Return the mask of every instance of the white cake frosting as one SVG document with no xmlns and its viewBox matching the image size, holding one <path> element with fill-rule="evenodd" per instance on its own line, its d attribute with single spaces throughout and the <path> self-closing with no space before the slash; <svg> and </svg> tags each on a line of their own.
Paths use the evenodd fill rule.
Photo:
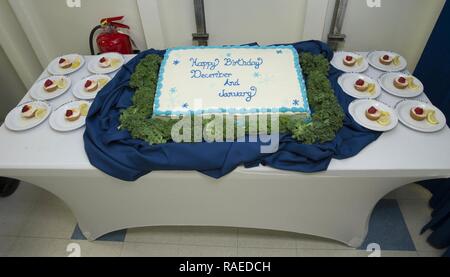
<svg viewBox="0 0 450 277">
<path fill-rule="evenodd" d="M 310 114 L 310 110 L 304 81 L 297 51 L 291 46 L 273 46 L 269 47 L 249 46 L 232 46 L 230 47 L 200 47 L 176 48 L 167 50 L 166 54 L 161 66 L 154 107 L 154 116 L 176 116 L 190 114 L 202 115 L 209 114 L 232 114 L 245 115 L 267 113 L 291 114 L 303 113 Z"/>
</svg>

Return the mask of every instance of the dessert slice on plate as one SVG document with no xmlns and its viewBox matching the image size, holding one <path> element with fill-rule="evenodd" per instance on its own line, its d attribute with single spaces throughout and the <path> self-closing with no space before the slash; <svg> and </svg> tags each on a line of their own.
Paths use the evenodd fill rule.
<svg viewBox="0 0 450 277">
<path fill-rule="evenodd" d="M 431 104 L 413 100 L 406 100 L 399 103 L 396 109 L 399 115 L 401 122 L 406 126 L 414 130 L 422 132 L 430 133 L 439 131 L 445 127 L 446 127 L 446 119 L 444 114 L 437 108 Z"/>
<path fill-rule="evenodd" d="M 111 79 L 112 78 L 107 75 L 92 75 L 81 80 L 75 85 L 73 91 L 72 91 L 74 96 L 79 99 L 87 100 L 91 100 L 95 98 L 97 94 L 104 86 L 108 84 L 108 83 Z"/>
<path fill-rule="evenodd" d="M 30 90 L 30 95 L 33 99 L 42 101 L 51 100 L 60 96 L 69 90 L 71 86 L 71 79 L 67 77 L 63 76 L 54 76 L 38 81 L 34 84 Z"/>
<path fill-rule="evenodd" d="M 121 68 L 125 62 L 124 58 L 121 54 L 117 53 L 106 53 L 98 57 L 93 58 L 88 64 L 88 70 L 93 73 L 96 74 L 108 74 L 113 72 Z"/>
<path fill-rule="evenodd" d="M 436 118 L 436 110 L 431 109 L 425 110 L 424 108 L 420 107 L 414 107 L 412 108 L 411 109 L 410 114 L 413 119 L 417 121 L 425 121 L 426 119 L 426 122 L 432 125 L 437 125 L 441 122 Z"/>
<path fill-rule="evenodd" d="M 84 64 L 84 59 L 81 55 L 77 54 L 68 54 L 63 56 L 56 58 L 48 65 L 47 69 L 50 74 L 55 75 L 67 75 L 72 73 L 80 69 Z"/>
<path fill-rule="evenodd" d="M 396 112 L 390 107 L 385 104 L 378 101 L 368 99 L 370 100 L 356 100 L 352 102 L 349 106 L 349 113 L 358 124 L 368 129 L 375 131 L 384 132 L 389 131 L 395 128 L 398 124 L 398 118 Z"/>
<path fill-rule="evenodd" d="M 60 68 L 65 69 L 71 68 L 73 63 L 72 62 L 70 59 L 66 58 L 60 58 L 60 59 L 58 63 Z"/>
<path fill-rule="evenodd" d="M 408 88 L 409 84 L 407 79 L 405 77 L 401 76 L 400 76 L 396 78 L 395 78 L 393 83 L 394 85 L 397 89 L 404 89 Z"/>
<path fill-rule="evenodd" d="M 419 107 L 414 107 L 410 109 L 410 114 L 413 119 L 417 121 L 423 121 L 427 118 L 427 114 L 425 110 L 423 108 Z"/>
<path fill-rule="evenodd" d="M 51 113 L 51 107 L 48 103 L 40 101 L 34 101 L 21 105 L 10 111 L 5 119 L 5 125 L 9 130 L 16 131 L 25 131 L 33 128 L 39 125 L 46 120 Z"/>
<path fill-rule="evenodd" d="M 95 92 L 99 87 L 99 82 L 96 80 L 87 80 L 85 83 L 84 88 L 86 92 Z"/>
<path fill-rule="evenodd" d="M 344 65 L 351 67 L 355 66 L 357 61 L 356 58 L 350 55 L 347 55 L 343 60 Z"/>
<path fill-rule="evenodd" d="M 395 72 L 400 71 L 405 69 L 407 65 L 406 59 L 405 59 L 400 55 L 396 53 L 388 51 L 374 51 L 369 54 L 367 59 L 370 64 L 375 68 L 382 71 L 391 72 Z"/>
<path fill-rule="evenodd" d="M 23 106 L 21 112 L 21 117 L 26 119 L 30 119 L 35 117 L 37 110 L 34 106 L 30 104 L 27 104 Z"/>
<path fill-rule="evenodd" d="M 348 52 L 337 52 L 334 56 L 332 62 L 331 60 L 331 65 L 338 69 L 348 73 L 352 72 L 356 72 L 358 73 L 366 71 L 368 67 L 368 63 L 363 56 L 360 55 L 356 53 Z"/>
<path fill-rule="evenodd" d="M 382 63 L 384 65 L 391 65 L 393 63 L 394 57 L 387 54 L 384 55 L 379 58 L 380 63 Z"/>
<path fill-rule="evenodd" d="M 51 79 L 47 79 L 44 83 L 44 85 L 43 87 L 45 91 L 50 93 L 55 92 L 58 88 L 58 84 L 52 80 Z"/>
<path fill-rule="evenodd" d="M 51 127 L 55 130 L 61 132 L 67 132 L 76 130 L 84 126 L 87 115 L 90 107 L 90 103 L 86 101 L 73 101 L 65 104 L 56 110 L 52 115 L 49 122 Z"/>
<path fill-rule="evenodd" d="M 357 91 L 363 92 L 367 91 L 369 87 L 369 83 L 362 79 L 359 79 L 356 81 L 354 86 Z"/>
<path fill-rule="evenodd" d="M 102 68 L 107 68 L 111 67 L 112 63 L 112 60 L 110 58 L 106 57 L 101 57 L 99 60 L 99 66 Z"/>
<path fill-rule="evenodd" d="M 66 110 L 65 117 L 65 119 L 71 122 L 77 121 L 81 116 L 81 111 L 79 109 L 75 108 L 71 108 L 71 109 Z"/>
<path fill-rule="evenodd" d="M 370 120 L 376 122 L 381 125 L 384 126 L 388 126 L 391 122 L 391 117 L 390 113 L 379 109 L 373 106 L 371 106 L 366 112 L 366 117 Z"/>
<path fill-rule="evenodd" d="M 420 80 L 410 75 L 401 73 L 386 73 L 379 78 L 378 82 L 383 89 L 390 94 L 400 97 L 405 98 L 411 98 L 416 97 L 423 93 L 424 87 Z"/>
<path fill-rule="evenodd" d="M 375 99 L 380 95 L 382 91 L 380 85 L 373 79 L 368 76 L 363 74 L 353 73 L 347 73 L 340 76 L 338 80 L 338 83 L 345 93 L 352 97 L 359 99 Z"/>
<path fill-rule="evenodd" d="M 362 79 L 358 79 L 355 83 L 354 86 L 357 91 L 362 92 L 374 93 L 376 87 L 374 83 L 368 82 L 361 78 Z"/>
</svg>

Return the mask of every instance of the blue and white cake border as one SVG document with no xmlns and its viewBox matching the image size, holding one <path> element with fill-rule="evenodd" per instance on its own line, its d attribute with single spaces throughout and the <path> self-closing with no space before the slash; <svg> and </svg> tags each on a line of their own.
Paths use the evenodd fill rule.
<svg viewBox="0 0 450 277">
<path fill-rule="evenodd" d="M 158 83 L 154 103 L 153 116 L 159 117 L 166 116 L 183 116 L 190 115 L 213 114 L 221 114 L 225 113 L 240 114 L 245 114 L 250 115 L 254 114 L 269 113 L 272 111 L 283 114 L 294 113 L 305 113 L 309 115 L 311 114 L 306 87 L 305 80 L 304 80 L 298 52 L 292 45 L 280 45 L 276 46 L 196 46 L 171 48 L 166 51 L 165 55 L 160 68 Z M 293 51 L 294 59 L 294 67 L 296 68 L 298 81 L 301 89 L 301 94 L 304 104 L 304 108 L 294 107 L 289 108 L 287 107 L 275 108 L 229 109 L 208 109 L 196 110 L 176 111 L 160 111 L 160 98 L 162 95 L 163 85 L 165 70 L 171 52 L 182 50 L 195 50 L 197 49 L 257 49 L 259 50 L 274 49 L 278 51 L 287 50 Z"/>
</svg>

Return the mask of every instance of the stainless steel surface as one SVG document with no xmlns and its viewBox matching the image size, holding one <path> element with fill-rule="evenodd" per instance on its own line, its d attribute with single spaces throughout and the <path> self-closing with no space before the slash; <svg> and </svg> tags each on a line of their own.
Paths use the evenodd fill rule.
<svg viewBox="0 0 450 277">
<path fill-rule="evenodd" d="M 202 0 L 194 0 L 194 4 L 195 14 L 196 19 L 197 33 L 193 33 L 193 40 L 197 42 L 199 46 L 207 46 L 208 44 L 209 34 L 207 33 L 206 26 L 206 22 L 204 5 L 204 1 Z"/>
<path fill-rule="evenodd" d="M 346 11 L 347 9 L 348 4 L 348 0 L 336 0 L 333 16 L 333 17 L 328 38 L 328 43 L 334 50 L 338 50 L 339 44 L 345 41 L 346 35 L 342 33 L 342 29 Z"/>
</svg>

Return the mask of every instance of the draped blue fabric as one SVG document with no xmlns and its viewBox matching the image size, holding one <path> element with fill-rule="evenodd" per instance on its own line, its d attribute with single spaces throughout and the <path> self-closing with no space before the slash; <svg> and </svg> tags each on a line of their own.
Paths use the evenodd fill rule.
<svg viewBox="0 0 450 277">
<path fill-rule="evenodd" d="M 437 23 L 416 69 L 414 74 L 424 83 L 428 96 L 433 103 L 442 110 L 448 119 L 450 119 L 450 41 L 450 3 L 448 0 L 445 4 Z M 440 180 L 436 181 L 423 182 L 423 185 L 433 193 L 433 198 L 430 204 L 434 211 L 432 215 L 432 220 L 424 229 L 424 231 L 430 229 L 434 231 L 428 240 L 434 246 L 441 249 L 450 247 L 450 180 Z M 445 255 L 450 258 L 450 248 Z M 446 121 L 449 125 L 450 121 Z"/>
<path fill-rule="evenodd" d="M 133 139 L 126 130 L 118 130 L 120 111 L 132 105 L 133 90 L 128 87 L 130 78 L 139 62 L 146 56 L 150 54 L 164 55 L 165 51 L 149 50 L 138 55 L 121 69 L 116 76 L 98 95 L 91 107 L 87 120 L 87 126 L 84 137 L 85 149 L 90 162 L 97 168 L 114 177 L 127 181 L 133 181 L 155 170 L 195 170 L 214 178 L 219 178 L 226 175 L 239 166 L 253 167 L 263 165 L 283 170 L 312 173 L 327 170 L 330 162 L 333 158 L 344 159 L 354 156 L 379 137 L 380 133 L 370 131 L 356 124 L 348 113 L 346 114 L 345 125 L 337 135 L 336 139 L 331 142 L 323 144 L 309 145 L 300 144 L 287 135 L 281 136 L 279 151 L 273 154 L 261 154 L 261 143 L 206 143 L 184 144 L 169 143 L 161 145 L 150 145 L 144 141 Z M 312 53 L 316 55 L 322 54 L 331 60 L 333 56 L 332 50 L 324 43 L 317 41 L 309 41 L 292 44 L 298 51 Z M 337 83 L 338 77 L 343 73 L 331 67 L 329 74 L 329 78 L 341 105 L 347 112 L 349 103 L 354 100 L 345 94 Z"/>
</svg>

